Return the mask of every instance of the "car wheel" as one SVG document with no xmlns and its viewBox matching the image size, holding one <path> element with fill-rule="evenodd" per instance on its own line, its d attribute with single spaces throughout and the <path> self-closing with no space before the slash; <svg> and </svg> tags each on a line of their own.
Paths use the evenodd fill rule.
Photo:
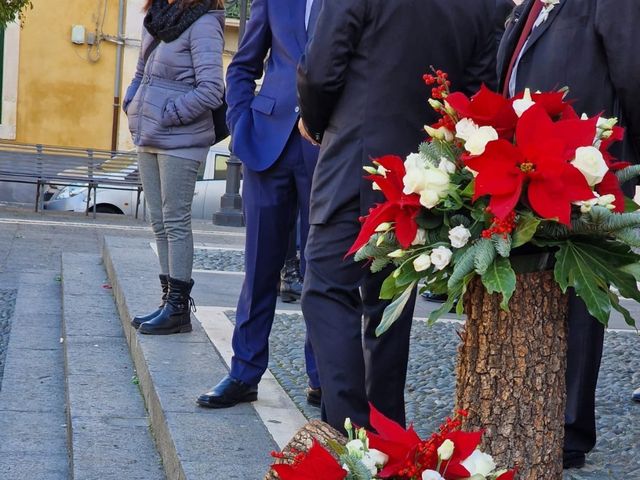
<svg viewBox="0 0 640 480">
<path fill-rule="evenodd" d="M 118 214 L 122 215 L 123 213 L 120 209 L 114 206 L 110 205 L 97 205 L 96 208 L 96 212 L 99 213 Z M 90 211 L 94 210 L 90 207 Z"/>
</svg>

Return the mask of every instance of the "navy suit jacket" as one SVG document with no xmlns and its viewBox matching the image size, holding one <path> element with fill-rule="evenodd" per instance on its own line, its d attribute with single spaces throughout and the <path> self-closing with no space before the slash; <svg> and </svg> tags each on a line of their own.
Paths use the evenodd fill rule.
<svg viewBox="0 0 640 480">
<path fill-rule="evenodd" d="M 296 96 L 296 67 L 306 45 L 307 37 L 304 21 L 306 3 L 302 0 L 252 0 L 251 12 L 244 36 L 238 50 L 227 70 L 227 121 L 232 137 L 232 149 L 245 166 L 255 171 L 263 171 L 273 165 L 279 157 L 297 123 L 299 112 Z M 255 94 L 256 82 L 261 76 L 266 72 L 259 93 Z M 309 155 L 305 155 L 305 160 L 309 162 Z"/>
<path fill-rule="evenodd" d="M 640 35 L 637 30 L 640 19 L 640 0 L 562 0 L 551 12 L 547 20 L 534 30 L 524 50 L 518 67 L 516 79 L 516 92 L 528 87 L 532 90 L 548 91 L 567 86 L 569 90 L 568 96 L 579 114 L 615 116 L 626 129 L 625 141 L 611 150 L 619 159 L 640 164 L 640 62 L 638 55 L 640 48 Z M 514 18 L 508 25 L 499 48 L 497 64 L 500 84 L 502 88 L 510 61 L 527 16 L 535 0 L 526 0 L 514 11 Z"/>
</svg>

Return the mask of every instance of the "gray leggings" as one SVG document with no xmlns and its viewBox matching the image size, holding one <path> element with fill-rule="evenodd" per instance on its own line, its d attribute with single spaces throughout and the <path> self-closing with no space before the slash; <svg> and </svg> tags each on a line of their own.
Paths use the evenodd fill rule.
<svg viewBox="0 0 640 480">
<path fill-rule="evenodd" d="M 191 210 L 199 164 L 197 161 L 159 153 L 138 152 L 139 169 L 152 227 L 156 240 L 161 272 L 181 281 L 190 281 L 193 263 L 193 239 L 191 223 Z"/>
</svg>

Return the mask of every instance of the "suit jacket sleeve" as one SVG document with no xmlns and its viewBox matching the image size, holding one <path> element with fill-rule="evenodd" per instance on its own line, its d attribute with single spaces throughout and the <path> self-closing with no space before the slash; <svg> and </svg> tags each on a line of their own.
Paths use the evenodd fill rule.
<svg viewBox="0 0 640 480">
<path fill-rule="evenodd" d="M 268 0 L 252 0 L 251 5 L 251 11 L 249 20 L 246 25 L 246 29 L 239 48 L 227 70 L 227 123 L 233 136 L 234 128 L 239 118 L 245 113 L 249 111 L 251 103 L 255 95 L 256 81 L 262 77 L 265 59 L 271 46 L 271 30 L 269 24 L 267 6 Z"/>
<path fill-rule="evenodd" d="M 363 0 L 325 0 L 316 25 L 313 38 L 300 61 L 297 74 L 298 97 L 301 110 L 301 116 L 307 128 L 316 141 L 320 142 L 344 87 L 346 74 L 351 57 L 357 46 L 361 37 L 368 2 Z"/>
<path fill-rule="evenodd" d="M 476 50 L 472 61 L 467 66 L 465 70 L 465 76 L 466 94 L 471 95 L 477 92 L 482 84 L 492 90 L 497 90 L 498 79 L 496 69 L 497 44 L 495 38 L 495 31 L 487 28 L 487 31 L 479 31 L 479 38 L 476 44 Z M 490 12 L 497 16 L 495 4 Z M 489 27 L 489 24 L 485 22 L 483 26 Z"/>
<path fill-rule="evenodd" d="M 596 29 L 601 36 L 605 51 L 610 75 L 618 96 L 622 116 L 627 130 L 627 134 L 637 154 L 640 155 L 640 62 L 636 54 L 640 49 L 640 36 L 637 31 L 640 20 L 640 2 L 636 0 L 597 0 L 596 13 L 595 17 Z"/>
</svg>

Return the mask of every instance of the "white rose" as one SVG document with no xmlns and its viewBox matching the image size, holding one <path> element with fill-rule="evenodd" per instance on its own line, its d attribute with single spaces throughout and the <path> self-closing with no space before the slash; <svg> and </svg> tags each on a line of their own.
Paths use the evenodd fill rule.
<svg viewBox="0 0 640 480">
<path fill-rule="evenodd" d="M 486 477 L 489 474 L 496 468 L 495 462 L 491 456 L 477 449 L 460 464 L 467 469 L 471 476 L 479 474 Z"/>
<path fill-rule="evenodd" d="M 438 456 L 441 460 L 445 461 L 450 459 L 453 453 L 454 449 L 454 443 L 449 439 L 445 439 L 437 450 Z"/>
<path fill-rule="evenodd" d="M 405 194 L 416 193 L 421 196 L 420 203 L 427 208 L 432 208 L 438 203 L 441 198 L 444 198 L 449 187 L 449 178 L 448 174 L 437 168 L 430 165 L 424 165 L 423 161 L 421 166 L 415 166 L 413 162 L 405 162 L 406 173 L 403 179 L 404 188 L 403 191 Z"/>
<path fill-rule="evenodd" d="M 375 465 L 380 466 L 384 466 L 388 462 L 389 458 L 386 454 L 376 449 L 369 449 L 368 452 L 368 456 L 374 461 Z"/>
<path fill-rule="evenodd" d="M 609 170 L 601 152 L 596 148 L 592 146 L 580 147 L 576 149 L 576 154 L 575 159 L 570 163 L 582 173 L 590 186 L 594 186 L 601 182 L 604 176 Z"/>
<path fill-rule="evenodd" d="M 472 120 L 468 118 L 464 118 L 458 122 L 455 127 L 456 131 L 456 137 L 466 142 L 474 132 L 478 129 L 478 125 Z"/>
<path fill-rule="evenodd" d="M 490 142 L 498 139 L 498 133 L 493 127 L 487 126 L 480 127 L 471 120 L 466 118 L 459 121 L 456 125 L 456 136 L 464 141 L 466 150 L 473 155 L 479 155 L 483 153 L 487 144 Z"/>
<path fill-rule="evenodd" d="M 461 225 L 458 225 L 449 231 L 448 235 L 451 242 L 451 245 L 455 248 L 461 248 L 465 246 L 468 242 L 471 236 L 471 233 L 468 229 Z"/>
<path fill-rule="evenodd" d="M 529 89 L 527 88 L 524 93 L 524 95 L 522 99 L 515 100 L 512 105 L 513 108 L 517 116 L 520 117 L 530 108 L 536 103 L 532 101 L 531 93 Z"/>
<path fill-rule="evenodd" d="M 440 196 L 434 191 L 424 189 L 420 194 L 420 203 L 428 209 L 435 207 L 440 200 Z"/>
<path fill-rule="evenodd" d="M 436 248 L 431 252 L 430 259 L 436 270 L 441 270 L 445 268 L 450 262 L 452 255 L 452 251 L 445 247 L 441 246 Z"/>
<path fill-rule="evenodd" d="M 456 171 L 456 164 L 450 161 L 444 157 L 441 157 L 440 162 L 438 166 L 438 169 L 446 173 L 451 174 L 455 173 Z"/>
<path fill-rule="evenodd" d="M 484 153 L 487 144 L 492 141 L 497 140 L 499 137 L 497 132 L 492 126 L 484 126 L 477 129 L 477 131 L 471 135 L 469 139 L 465 143 L 465 147 L 467 151 L 473 155 L 480 155 Z"/>
<path fill-rule="evenodd" d="M 378 470 L 374 460 L 366 454 L 360 459 L 362 463 L 372 475 L 376 474 Z"/>
<path fill-rule="evenodd" d="M 353 456 L 357 458 L 362 458 L 364 453 L 365 447 L 362 441 L 358 439 L 354 439 L 347 443 L 346 447 L 348 454 Z"/>
<path fill-rule="evenodd" d="M 418 228 L 416 235 L 414 239 L 411 244 L 412 246 L 415 245 L 424 245 L 426 241 L 426 232 L 423 228 Z"/>
<path fill-rule="evenodd" d="M 416 272 L 426 271 L 432 264 L 431 259 L 429 254 L 423 253 L 416 258 L 413 262 L 413 266 Z"/>
<path fill-rule="evenodd" d="M 423 471 L 422 476 L 422 480 L 445 480 L 437 471 L 428 469 L 428 470 Z"/>
<path fill-rule="evenodd" d="M 404 164 L 406 169 L 410 169 L 417 168 L 424 169 L 425 165 L 425 160 L 421 154 L 417 153 L 410 153 L 406 158 Z"/>
</svg>

